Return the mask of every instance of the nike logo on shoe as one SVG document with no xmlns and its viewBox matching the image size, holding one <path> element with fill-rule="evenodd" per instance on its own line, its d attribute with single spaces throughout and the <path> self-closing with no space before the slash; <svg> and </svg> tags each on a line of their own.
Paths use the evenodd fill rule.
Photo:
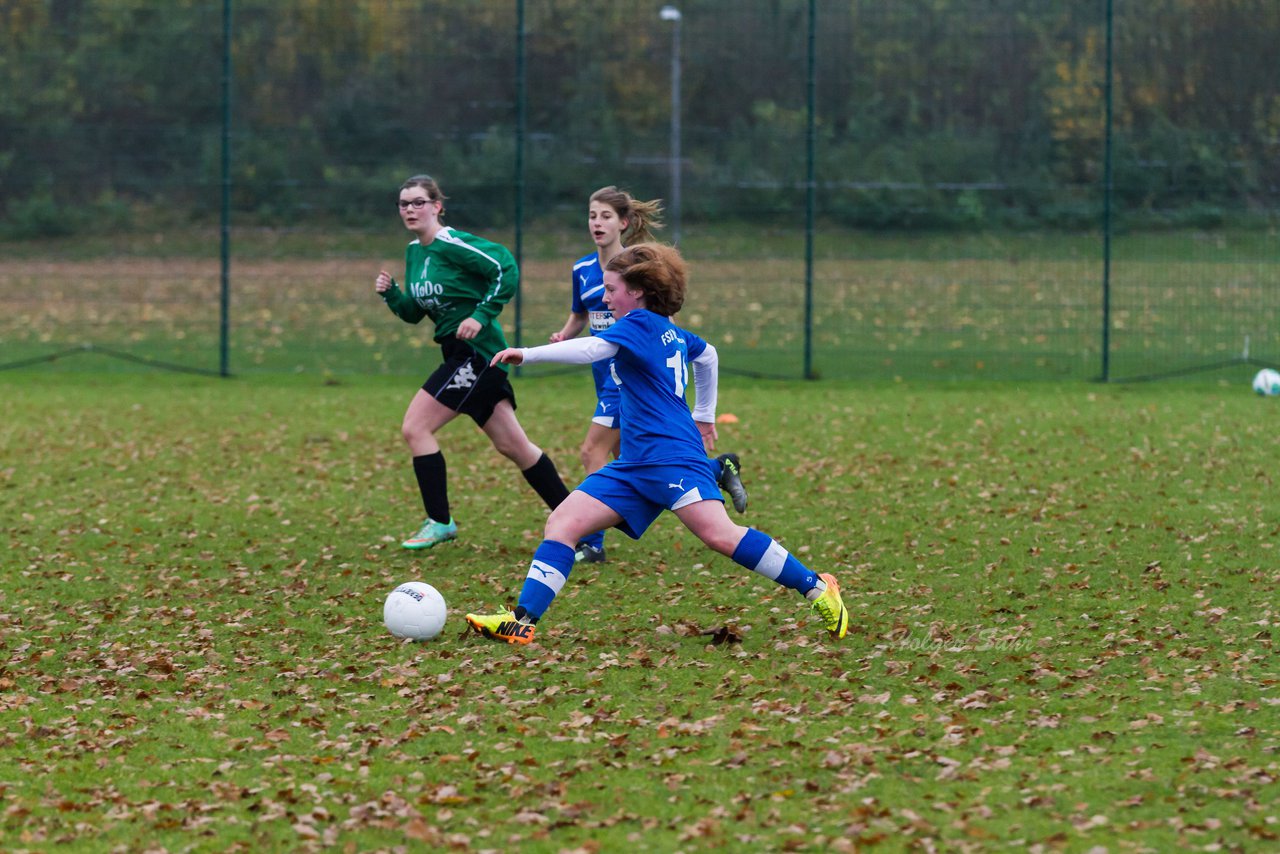
<svg viewBox="0 0 1280 854">
<path fill-rule="evenodd" d="M 509 613 L 505 615 L 486 615 L 466 614 L 466 621 L 471 629 L 488 639 L 528 645 L 534 638 L 536 628 L 534 624 L 520 622 Z"/>
<path fill-rule="evenodd" d="M 508 621 L 500 624 L 495 634 L 499 638 L 504 639 L 511 643 L 527 644 L 532 641 L 535 633 L 535 626 L 517 621 Z"/>
</svg>

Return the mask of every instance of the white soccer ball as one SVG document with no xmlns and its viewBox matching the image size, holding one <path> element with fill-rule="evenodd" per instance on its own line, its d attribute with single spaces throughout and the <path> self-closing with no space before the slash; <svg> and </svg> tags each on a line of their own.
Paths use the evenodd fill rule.
<svg viewBox="0 0 1280 854">
<path fill-rule="evenodd" d="M 1253 380 L 1252 387 L 1257 394 L 1265 396 L 1275 396 L 1280 395 L 1280 372 L 1269 368 L 1258 371 Z"/>
<path fill-rule="evenodd" d="M 393 636 L 419 641 L 434 639 L 442 632 L 447 614 L 446 602 L 440 593 L 432 586 L 423 582 L 413 581 L 398 585 L 387 597 L 384 604 L 384 624 Z"/>
</svg>

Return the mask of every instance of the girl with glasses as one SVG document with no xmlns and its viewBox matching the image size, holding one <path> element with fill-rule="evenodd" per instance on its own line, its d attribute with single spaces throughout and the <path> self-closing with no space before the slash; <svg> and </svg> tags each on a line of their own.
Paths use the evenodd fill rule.
<svg viewBox="0 0 1280 854">
<path fill-rule="evenodd" d="M 385 269 L 378 273 L 373 287 L 394 314 L 410 324 L 429 319 L 434 327 L 434 339 L 441 347 L 443 361 L 412 398 L 402 420 L 402 434 L 410 453 L 426 516 L 416 532 L 401 544 L 407 549 L 425 549 L 457 537 L 458 528 L 450 509 L 445 458 L 436 437 L 440 430 L 460 414 L 469 416 L 486 435 L 499 453 L 511 460 L 549 508 L 555 508 L 569 495 L 552 460 L 529 440 L 515 415 L 516 401 L 506 365 L 490 365 L 493 356 L 508 346 L 497 317 L 515 293 L 519 276 L 512 254 L 501 245 L 443 224 L 445 197 L 435 180 L 426 174 L 408 178 L 400 189 L 398 205 L 403 226 L 417 236 L 407 246 L 403 288 Z"/>
</svg>

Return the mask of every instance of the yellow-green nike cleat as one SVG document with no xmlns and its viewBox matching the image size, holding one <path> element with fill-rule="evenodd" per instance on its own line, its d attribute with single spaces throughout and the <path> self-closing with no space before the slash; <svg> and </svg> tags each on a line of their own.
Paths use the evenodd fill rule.
<svg viewBox="0 0 1280 854">
<path fill-rule="evenodd" d="M 488 615 L 467 614 L 465 618 L 472 630 L 491 640 L 504 641 L 508 643 L 528 644 L 533 640 L 536 630 L 535 625 L 517 620 L 513 612 Z"/>
<path fill-rule="evenodd" d="M 848 612 L 842 600 L 838 584 L 834 576 L 823 572 L 819 577 L 826 583 L 826 589 L 818 598 L 812 601 L 811 606 L 813 610 L 822 620 L 826 628 L 834 638 L 841 639 L 845 637 L 848 629 L 849 619 Z"/>
</svg>

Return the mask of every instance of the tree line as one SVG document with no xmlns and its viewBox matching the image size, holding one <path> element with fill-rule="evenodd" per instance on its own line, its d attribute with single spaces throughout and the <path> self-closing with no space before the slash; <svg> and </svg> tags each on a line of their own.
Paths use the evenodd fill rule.
<svg viewBox="0 0 1280 854">
<path fill-rule="evenodd" d="M 1207 224 L 1274 211 L 1280 191 L 1280 66 L 1269 58 L 1280 37 L 1280 5 L 1272 0 L 1117 0 L 1110 31 L 1103 3 L 1050 0 L 816 0 L 812 43 L 809 0 L 684 0 L 679 24 L 685 216 L 718 219 L 800 210 L 811 140 L 820 217 L 875 228 L 1006 226 L 1086 227 L 1095 224 L 1101 196 L 1108 32 L 1113 43 L 1113 180 L 1117 210 L 1136 220 Z M 525 196 L 534 212 L 574 205 L 600 183 L 626 183 L 643 195 L 662 195 L 667 185 L 675 23 L 658 16 L 659 4 L 594 4 L 557 0 L 234 0 L 231 5 L 232 199 L 238 217 L 274 225 L 306 217 L 355 222 L 383 209 L 401 177 L 425 169 L 437 173 L 469 220 L 499 225 L 513 216 L 515 157 L 524 156 Z M 177 202 L 187 218 L 214 218 L 220 178 L 223 93 L 223 3 L 206 0 L 0 0 L 0 212 L 10 235 L 54 233 L 69 226 L 59 211 L 68 200 L 90 205 L 102 222 L 126 227 L 135 216 Z M 812 141 L 807 120 L 811 96 L 815 111 Z"/>
</svg>

